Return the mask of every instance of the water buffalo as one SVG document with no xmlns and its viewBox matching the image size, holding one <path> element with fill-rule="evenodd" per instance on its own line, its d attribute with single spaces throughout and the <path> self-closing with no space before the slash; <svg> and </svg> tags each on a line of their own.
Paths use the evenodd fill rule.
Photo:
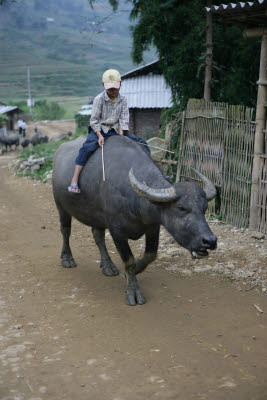
<svg viewBox="0 0 267 400">
<path fill-rule="evenodd" d="M 61 263 L 63 267 L 76 267 L 69 244 L 69 238 L 71 231 L 71 218 L 75 218 L 84 224 L 92 227 L 93 236 L 101 255 L 101 267 L 104 274 L 110 276 L 120 274 L 107 252 L 105 242 L 105 229 L 109 230 L 118 251 L 125 265 L 126 285 L 126 300 L 129 305 L 144 304 L 145 300 L 137 282 L 136 275 L 144 270 L 150 262 L 156 259 L 158 248 L 160 225 L 164 226 L 180 245 L 187 249 L 194 255 L 204 256 L 208 254 L 207 250 L 216 248 L 217 238 L 212 233 L 205 219 L 205 213 L 208 201 L 216 195 L 215 188 L 207 178 L 200 174 L 206 185 L 204 190 L 198 185 L 190 181 L 172 184 L 167 181 L 142 146 L 123 136 L 114 136 L 105 141 L 104 150 L 105 182 L 102 175 L 101 148 L 90 157 L 81 174 L 79 182 L 81 193 L 70 193 L 67 189 L 73 173 L 76 155 L 83 142 L 84 138 L 62 144 L 55 155 L 53 171 L 53 190 L 55 202 L 59 212 L 63 242 L 61 257 Z M 145 252 L 142 258 L 135 260 L 128 243 L 128 239 L 136 240 L 145 234 L 146 244 Z"/>
<path fill-rule="evenodd" d="M 47 143 L 49 139 L 48 136 L 44 136 L 43 134 L 39 132 L 35 132 L 32 136 L 31 138 L 31 142 L 33 146 L 43 143 Z"/>
<path fill-rule="evenodd" d="M 28 138 L 25 137 L 21 139 L 20 142 L 21 146 L 24 148 L 28 147 L 28 146 L 31 142 L 32 141 Z"/>
<path fill-rule="evenodd" d="M 19 147 L 19 135 L 17 134 L 13 134 L 7 135 L 1 134 L 0 137 L 0 143 L 5 146 L 7 152 L 8 148 L 11 150 L 12 149 L 12 145 L 15 145 L 15 151 L 17 148 L 18 145 Z"/>
</svg>

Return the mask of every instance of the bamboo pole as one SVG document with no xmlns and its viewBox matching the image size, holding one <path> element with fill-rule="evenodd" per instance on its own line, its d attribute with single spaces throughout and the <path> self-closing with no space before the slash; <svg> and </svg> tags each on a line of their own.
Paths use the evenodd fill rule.
<svg viewBox="0 0 267 400">
<path fill-rule="evenodd" d="M 251 195 L 250 216 L 249 228 L 253 230 L 257 228 L 258 211 L 259 199 L 260 168 L 261 160 L 260 156 L 264 151 L 264 133 L 266 117 L 266 108 L 264 107 L 264 103 L 267 99 L 267 87 L 260 83 L 267 80 L 267 33 L 265 30 L 265 34 L 262 36 L 260 64 L 258 92 L 256 114 L 256 125 L 254 147 L 254 155 L 252 175 Z"/>
<path fill-rule="evenodd" d="M 246 38 L 255 38 L 260 37 L 267 34 L 267 28 L 265 27 L 261 27 L 259 28 L 251 28 L 247 29 L 243 32 L 243 36 Z"/>
<path fill-rule="evenodd" d="M 212 55 L 213 51 L 212 32 L 212 13 L 207 13 L 206 18 L 206 62 L 205 73 L 204 94 L 204 100 L 209 101 L 210 101 L 211 97 L 211 92 L 212 70 Z M 212 7 L 212 0 L 207 0 L 207 7 Z"/>
</svg>

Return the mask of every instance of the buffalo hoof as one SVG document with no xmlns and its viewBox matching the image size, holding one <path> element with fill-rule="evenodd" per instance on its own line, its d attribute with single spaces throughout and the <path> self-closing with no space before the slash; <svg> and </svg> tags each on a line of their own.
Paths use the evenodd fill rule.
<svg viewBox="0 0 267 400">
<path fill-rule="evenodd" d="M 106 276 L 115 276 L 119 275 L 119 271 L 113 263 L 107 263 L 109 264 L 105 264 L 104 267 L 101 263 L 100 268 L 102 269 L 102 273 Z"/>
<path fill-rule="evenodd" d="M 139 288 L 135 289 L 129 288 L 127 288 L 126 293 L 126 303 L 131 306 L 141 305 L 146 303 L 146 300 L 141 291 Z"/>
<path fill-rule="evenodd" d="M 61 261 L 61 263 L 62 267 L 67 268 L 73 268 L 77 266 L 75 260 L 71 257 L 63 257 Z"/>
</svg>

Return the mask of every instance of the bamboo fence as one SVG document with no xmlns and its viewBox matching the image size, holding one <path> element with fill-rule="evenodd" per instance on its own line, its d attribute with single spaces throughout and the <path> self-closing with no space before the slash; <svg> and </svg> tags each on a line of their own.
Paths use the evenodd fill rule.
<svg viewBox="0 0 267 400">
<path fill-rule="evenodd" d="M 252 163 L 255 125 L 252 120 L 253 110 L 242 106 L 230 106 L 224 103 L 213 103 L 202 100 L 190 99 L 186 111 L 183 131 L 181 137 L 176 181 L 190 178 L 200 183 L 191 168 L 192 167 L 198 170 L 208 177 L 216 186 L 220 194 L 220 205 L 216 204 L 216 209 L 220 208 L 222 219 L 228 223 L 240 227 L 248 227 L 249 215 Z M 214 202 L 209 211 L 215 212 Z"/>
<path fill-rule="evenodd" d="M 261 169 L 260 184 L 260 195 L 259 199 L 258 216 L 258 225 L 257 227 L 259 231 L 267 234 L 267 154 L 261 156 L 261 164 L 260 171 Z M 265 150 L 266 151 L 267 150 L 267 146 L 266 145 Z"/>
<path fill-rule="evenodd" d="M 209 102 L 202 100 L 190 99 L 185 112 L 177 114 L 167 128 L 166 147 L 173 150 L 175 154 L 165 153 L 160 161 L 162 171 L 166 174 L 172 176 L 172 180 L 177 182 L 189 178 L 202 186 L 202 183 L 192 170 L 193 167 L 206 175 L 215 185 L 218 191 L 217 202 L 210 202 L 209 213 L 220 213 L 223 221 L 240 228 L 245 228 L 249 226 L 252 172 L 254 153 L 255 123 L 253 119 L 254 110 L 243 106 L 234 106 L 223 103 Z M 261 154 L 260 187 L 258 209 L 258 223 L 257 228 L 260 232 L 267 233 L 267 154 Z M 265 135 L 265 153 L 267 153 L 267 135 Z"/>
</svg>

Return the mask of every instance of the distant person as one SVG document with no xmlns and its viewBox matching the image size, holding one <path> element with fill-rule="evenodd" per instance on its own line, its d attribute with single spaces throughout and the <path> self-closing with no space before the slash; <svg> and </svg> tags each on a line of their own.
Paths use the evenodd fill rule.
<svg viewBox="0 0 267 400">
<path fill-rule="evenodd" d="M 104 144 L 104 141 L 110 137 L 116 135 L 123 135 L 135 141 L 145 145 L 146 150 L 150 153 L 147 143 L 141 138 L 139 138 L 129 133 L 128 129 L 129 123 L 129 112 L 126 98 L 120 95 L 119 93 L 121 85 L 121 77 L 119 71 L 110 68 L 109 70 L 105 71 L 102 77 L 102 83 L 105 90 L 97 96 L 94 99 L 89 128 L 88 129 L 89 133 L 87 138 L 82 147 L 80 148 L 79 153 L 75 161 L 76 165 L 70 186 L 68 186 L 68 192 L 80 193 L 78 182 L 79 176 L 90 155 L 100 146 L 101 148 Z"/>
<path fill-rule="evenodd" d="M 22 133 L 22 128 L 23 120 L 21 119 L 20 118 L 17 122 L 18 127 L 19 131 L 20 136 Z"/>
<path fill-rule="evenodd" d="M 21 123 L 22 130 L 22 134 L 24 138 L 26 135 L 27 124 L 26 123 L 23 119 L 22 121 L 22 125 Z"/>
<path fill-rule="evenodd" d="M 38 130 L 37 122 L 35 122 L 34 125 L 34 131 L 37 132 Z"/>
</svg>

